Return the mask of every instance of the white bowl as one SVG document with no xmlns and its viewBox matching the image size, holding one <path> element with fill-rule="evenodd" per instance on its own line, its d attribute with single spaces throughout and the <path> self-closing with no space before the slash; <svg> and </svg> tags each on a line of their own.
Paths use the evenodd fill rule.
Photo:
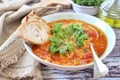
<svg viewBox="0 0 120 80">
<path fill-rule="evenodd" d="M 97 7 L 93 6 L 82 6 L 74 3 L 73 0 L 71 0 L 72 5 L 73 9 L 76 13 L 83 13 L 91 15 L 96 15 L 98 12 L 98 7 L 96 6 Z"/>
<path fill-rule="evenodd" d="M 87 22 L 96 26 L 102 30 L 106 35 L 108 42 L 107 48 L 103 54 L 100 58 L 101 59 L 103 59 L 110 54 L 110 53 L 114 47 L 116 39 L 115 34 L 112 28 L 107 24 L 101 20 L 95 17 L 85 14 L 79 13 L 79 14 L 71 12 L 64 12 L 62 13 L 58 13 L 49 15 L 42 17 L 45 21 L 49 22 L 57 20 L 66 19 L 72 19 L 81 20 Z M 35 55 L 32 51 L 30 45 L 25 42 L 24 41 L 24 45 L 29 54 L 35 59 L 39 61 L 41 63 L 56 69 L 65 70 L 79 70 L 87 68 L 91 66 L 92 64 L 93 66 L 93 63 L 85 64 L 86 65 L 72 66 L 65 66 L 52 63 L 46 61 L 41 59 Z"/>
</svg>

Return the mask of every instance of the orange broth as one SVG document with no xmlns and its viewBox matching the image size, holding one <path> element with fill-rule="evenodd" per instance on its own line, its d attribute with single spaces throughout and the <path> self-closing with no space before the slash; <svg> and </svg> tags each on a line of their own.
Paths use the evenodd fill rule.
<svg viewBox="0 0 120 80">
<path fill-rule="evenodd" d="M 80 48 L 78 48 L 74 47 L 74 50 L 72 52 L 68 52 L 68 53 L 64 55 L 60 55 L 59 52 L 57 52 L 54 54 L 50 53 L 49 49 L 50 43 L 49 41 L 42 45 L 33 45 L 32 47 L 33 53 L 42 59 L 49 62 L 61 65 L 72 66 L 87 64 L 93 61 L 93 59 L 91 51 L 89 44 L 89 40 L 86 40 L 84 44 L 85 45 Z M 71 19 L 67 20 L 61 20 L 50 22 L 47 24 L 52 28 L 55 23 L 60 23 L 58 22 L 65 24 L 61 27 L 67 27 L 68 25 L 73 23 L 82 24 L 82 27 L 90 37 L 90 39 L 94 46 L 95 51 L 96 51 L 98 56 L 100 57 L 104 52 L 106 50 L 107 44 L 107 39 L 104 33 L 105 32 L 103 32 L 95 26 L 90 24 L 83 21 Z M 96 36 L 96 30 L 98 34 L 97 40 L 96 38 L 97 34 Z"/>
</svg>

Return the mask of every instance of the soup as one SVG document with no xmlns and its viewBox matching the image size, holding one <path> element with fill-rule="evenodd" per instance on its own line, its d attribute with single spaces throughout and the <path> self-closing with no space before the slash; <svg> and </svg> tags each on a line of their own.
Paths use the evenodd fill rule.
<svg viewBox="0 0 120 80">
<path fill-rule="evenodd" d="M 92 42 L 97 55 L 100 57 L 103 54 L 107 47 L 107 39 L 104 33 L 99 29 L 95 26 L 90 24 L 83 21 L 71 19 L 67 19 L 69 20 L 61 20 L 50 22 L 48 24 L 50 28 L 51 33 L 49 34 L 50 36 L 47 42 L 41 45 L 32 45 L 32 47 L 33 53 L 42 59 L 49 62 L 61 65 L 70 66 L 74 66 L 87 64 L 93 61 L 93 59 L 89 43 Z"/>
</svg>

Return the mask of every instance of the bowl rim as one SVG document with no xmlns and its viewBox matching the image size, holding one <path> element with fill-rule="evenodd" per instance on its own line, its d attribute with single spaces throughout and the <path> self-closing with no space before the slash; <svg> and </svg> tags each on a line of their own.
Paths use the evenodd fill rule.
<svg viewBox="0 0 120 80">
<path fill-rule="evenodd" d="M 97 19 L 104 23 L 105 24 L 106 24 L 106 28 L 107 27 L 113 32 L 113 36 L 112 37 L 114 40 L 112 43 L 111 51 L 110 49 L 108 54 L 103 53 L 106 55 L 102 55 L 100 58 L 100 60 L 104 59 L 106 57 L 110 54 L 114 47 L 116 42 L 116 37 L 114 32 L 112 28 L 106 23 L 105 22 L 98 18 L 87 14 L 82 13 L 68 12 L 58 12 L 60 13 L 56 13 L 48 15 L 42 17 L 43 19 L 50 16 L 63 15 L 65 14 L 70 15 L 68 14 L 75 15 L 82 15 L 87 16 L 91 18 Z M 83 68 L 84 67 L 93 65 L 93 62 L 91 62 L 87 64 L 74 66 L 69 66 L 61 65 L 49 62 L 46 61 L 40 58 L 31 51 L 30 51 L 29 46 L 23 39 L 23 43 L 25 47 L 29 54 L 30 52 L 30 55 L 31 55 L 36 59 L 39 61 L 41 62 L 39 63 L 48 64 L 54 66 L 60 67 L 63 68 L 72 68 L 70 69 L 74 68 L 72 69 L 76 68 Z M 47 22 L 49 22 L 48 20 Z M 89 22 L 88 21 L 88 23 L 89 23 Z M 81 69 L 79 69 L 79 70 L 80 70 Z"/>
</svg>

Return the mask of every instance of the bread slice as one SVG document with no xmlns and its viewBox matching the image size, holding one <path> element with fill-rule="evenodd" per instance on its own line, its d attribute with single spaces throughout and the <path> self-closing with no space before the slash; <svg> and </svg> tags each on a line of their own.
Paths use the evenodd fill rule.
<svg viewBox="0 0 120 80">
<path fill-rule="evenodd" d="M 38 45 L 43 44 L 47 41 L 48 41 L 50 29 L 46 22 L 44 22 L 46 21 L 41 18 L 35 15 L 33 11 L 32 13 L 31 13 L 25 17 L 22 21 L 21 25 L 19 26 L 18 31 L 19 36 L 26 40 L 26 42 L 27 42 Z"/>
</svg>

